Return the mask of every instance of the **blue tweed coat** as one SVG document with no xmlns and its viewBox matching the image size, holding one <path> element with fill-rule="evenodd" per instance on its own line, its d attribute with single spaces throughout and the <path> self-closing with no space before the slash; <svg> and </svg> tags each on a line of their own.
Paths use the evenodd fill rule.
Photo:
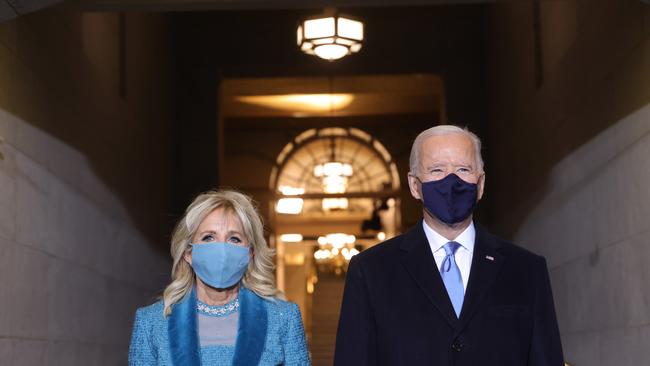
<svg viewBox="0 0 650 366">
<path fill-rule="evenodd" d="M 178 366 L 237 365 L 310 365 L 301 317 L 297 305 L 282 300 L 268 301 L 242 286 L 239 294 L 240 310 L 237 338 L 234 346 L 212 346 L 200 347 L 198 338 L 196 310 L 196 297 L 194 289 L 180 302 L 172 307 L 172 312 L 166 319 L 163 315 L 163 304 L 160 300 L 152 305 L 137 309 L 129 353 L 129 366 L 160 365 Z"/>
</svg>

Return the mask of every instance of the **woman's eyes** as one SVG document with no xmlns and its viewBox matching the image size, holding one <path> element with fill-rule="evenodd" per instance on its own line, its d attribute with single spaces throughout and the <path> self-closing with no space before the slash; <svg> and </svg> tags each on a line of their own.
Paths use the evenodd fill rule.
<svg viewBox="0 0 650 366">
<path fill-rule="evenodd" d="M 208 235 L 203 236 L 201 240 L 204 242 L 208 242 L 215 241 L 215 239 L 213 235 L 212 234 L 208 234 Z"/>
<path fill-rule="evenodd" d="M 204 242 L 212 242 L 216 241 L 216 237 L 212 234 L 208 234 L 201 237 L 201 241 Z M 228 242 L 236 244 L 240 244 L 243 243 L 242 239 L 236 236 L 232 236 L 227 239 Z"/>
<path fill-rule="evenodd" d="M 239 238 L 235 236 L 232 236 L 228 238 L 228 241 L 235 244 L 241 244 L 242 242 L 243 241 Z"/>
</svg>

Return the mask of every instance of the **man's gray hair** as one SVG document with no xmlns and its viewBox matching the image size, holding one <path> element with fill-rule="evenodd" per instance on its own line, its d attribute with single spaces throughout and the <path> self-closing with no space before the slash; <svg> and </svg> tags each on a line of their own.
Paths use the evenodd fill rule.
<svg viewBox="0 0 650 366">
<path fill-rule="evenodd" d="M 416 138 L 413 143 L 410 155 L 410 174 L 419 174 L 420 154 L 420 149 L 424 140 L 431 136 L 435 136 L 455 134 L 460 134 L 465 135 L 470 138 L 474 146 L 476 162 L 480 172 L 483 172 L 484 165 L 481 153 L 481 142 L 478 136 L 466 128 L 462 128 L 454 125 L 438 125 L 421 132 Z"/>
</svg>

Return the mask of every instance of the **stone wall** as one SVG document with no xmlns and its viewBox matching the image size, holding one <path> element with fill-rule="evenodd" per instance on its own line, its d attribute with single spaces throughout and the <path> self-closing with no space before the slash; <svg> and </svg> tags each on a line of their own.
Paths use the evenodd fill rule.
<svg viewBox="0 0 650 366">
<path fill-rule="evenodd" d="M 636 0 L 568 1 L 542 1 L 537 11 L 533 2 L 511 2 L 494 5 L 491 12 L 488 38 L 489 58 L 488 67 L 491 113 L 489 161 L 486 194 L 492 195 L 494 223 L 500 233 L 504 233 L 517 243 L 545 256 L 548 260 L 566 358 L 573 365 L 606 366 L 650 364 L 650 286 L 650 275 L 646 263 L 650 258 L 650 190 L 650 18 L 650 6 Z M 539 26 L 537 50 L 535 46 L 536 12 Z"/>
<path fill-rule="evenodd" d="M 164 39 L 165 17 L 153 14 L 82 13 L 66 4 L 0 24 L 0 358 L 6 365 L 126 365 L 128 343 L 135 309 L 152 301 L 168 278 L 169 264 L 165 250 L 170 218 L 171 121 L 165 82 L 167 74 Z"/>
</svg>

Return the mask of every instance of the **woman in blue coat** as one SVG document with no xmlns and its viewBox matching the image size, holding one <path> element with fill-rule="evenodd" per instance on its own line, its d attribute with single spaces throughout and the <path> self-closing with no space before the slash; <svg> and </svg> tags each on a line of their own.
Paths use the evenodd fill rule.
<svg viewBox="0 0 650 366">
<path fill-rule="evenodd" d="M 281 294 L 275 286 L 273 270 L 273 251 L 267 245 L 263 235 L 263 226 L 259 215 L 248 197 L 236 191 L 222 190 L 206 192 L 195 199 L 177 225 L 172 236 L 171 253 L 173 258 L 172 281 L 164 291 L 162 300 L 137 310 L 129 353 L 129 366 L 150 365 L 203 366 L 210 365 L 310 365 L 301 318 L 297 305 L 281 300 Z"/>
</svg>

